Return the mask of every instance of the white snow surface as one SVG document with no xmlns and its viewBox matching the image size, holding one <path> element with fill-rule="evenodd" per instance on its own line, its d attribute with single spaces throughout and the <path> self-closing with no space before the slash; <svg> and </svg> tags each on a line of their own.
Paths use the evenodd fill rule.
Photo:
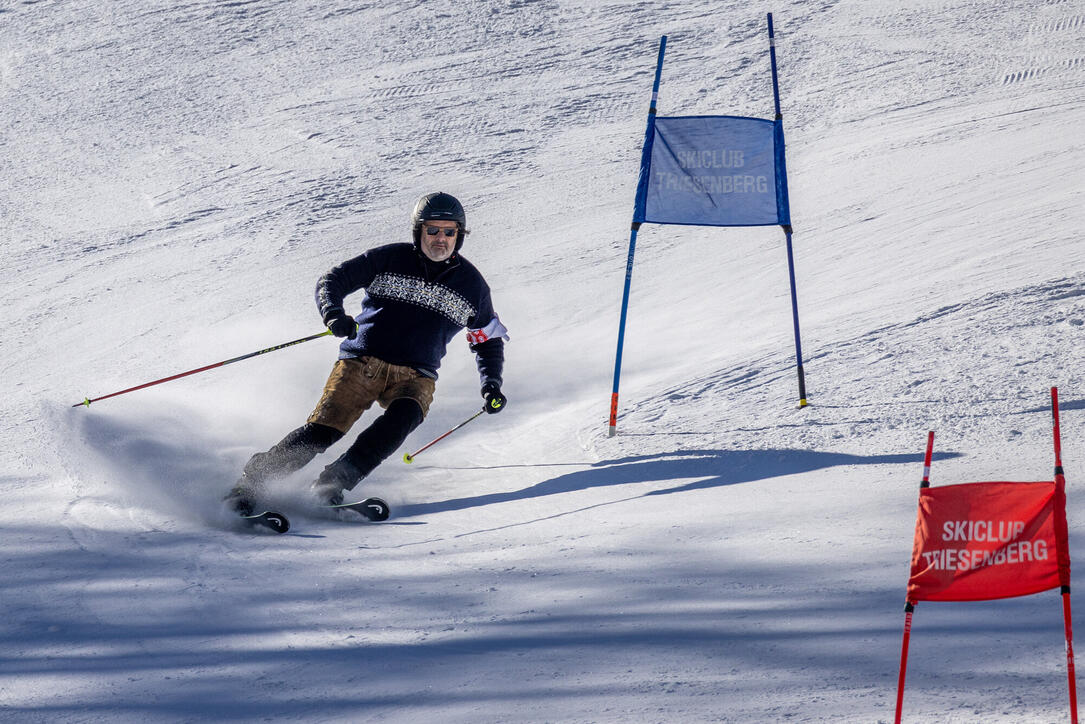
<svg viewBox="0 0 1085 724">
<path fill-rule="evenodd" d="M 4 721 L 891 722 L 925 432 L 936 430 L 933 483 L 1051 479 L 1050 386 L 1060 387 L 1072 554 L 1085 566 L 1085 244 L 1085 7 L 1080 0 L 790 0 L 765 9 L 742 2 L 465 1 L 460 3 L 251 0 L 6 0 L 0 7 L 0 362 L 4 398 L 0 455 L 0 716 Z M 463 199 L 472 231 L 463 252 L 485 275 L 513 340 L 506 347 L 507 412 L 477 419 L 406 466 L 393 456 L 359 490 L 389 500 L 394 517 L 380 526 L 328 520 L 309 508 L 306 484 L 353 436 L 268 494 L 293 520 L 287 535 L 245 533 L 218 505 L 247 458 L 305 421 L 337 353 L 327 338 L 81 408 L 73 403 L 321 331 L 311 289 L 329 267 L 376 245 L 405 240 L 413 201 L 436 189 Z M 605 434 L 633 198 L 659 36 L 669 35 L 659 113 L 773 116 L 765 10 L 775 14 L 809 408 L 799 410 L 786 256 L 782 230 L 644 226 L 639 235 L 623 369 L 618 437 Z M 908 722 L 1052 722 L 1069 720 L 1060 597 L 1056 591 L 998 602 L 921 604 L 915 615 L 904 712 Z M 414 451 L 480 406 L 473 356 L 459 339 L 449 348 L 431 414 L 403 447 Z M 1085 632 L 1085 601 L 1076 601 L 1075 626 Z"/>
</svg>

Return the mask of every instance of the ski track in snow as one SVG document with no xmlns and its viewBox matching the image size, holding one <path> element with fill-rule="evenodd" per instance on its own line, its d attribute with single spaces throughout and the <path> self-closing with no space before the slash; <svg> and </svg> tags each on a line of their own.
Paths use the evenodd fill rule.
<svg viewBox="0 0 1085 724">
<path fill-rule="evenodd" d="M 669 35 L 660 113 L 772 115 L 764 13 L 740 3 L 630 2 L 297 3 L 280 1 L 108 3 L 23 0 L 0 8 L 0 373 L 5 385 L 0 630 L 0 718 L 13 721 L 573 721 L 875 722 L 892 720 L 905 588 L 926 430 L 936 431 L 933 484 L 1051 476 L 1050 385 L 1060 386 L 1072 551 L 1079 557 L 1085 498 L 1076 492 L 1085 452 L 1083 212 L 1085 13 L 1077 0 L 787 1 L 775 9 L 809 407 L 798 410 L 787 277 L 780 230 L 644 227 L 638 241 L 616 438 L 604 432 L 630 214 L 659 35 Z M 486 275 L 513 340 L 507 348 L 508 412 L 479 419 L 407 467 L 391 458 L 364 488 L 394 507 L 388 524 L 352 524 L 323 518 L 304 498 L 315 465 L 269 491 L 294 522 L 287 535 L 247 534 L 217 504 L 247 458 L 304 420 L 335 356 L 323 340 L 78 410 L 74 402 L 315 332 L 311 287 L 328 267 L 374 244 L 402 239 L 413 200 L 438 187 L 464 199 L 472 232 L 464 252 Z M 1064 722 L 1066 687 L 1057 594 L 1051 593 L 1000 602 L 920 605 L 915 616 L 904 714 L 912 722 Z M 430 416 L 405 446 L 415 450 L 479 405 L 472 358 L 453 341 Z"/>
</svg>

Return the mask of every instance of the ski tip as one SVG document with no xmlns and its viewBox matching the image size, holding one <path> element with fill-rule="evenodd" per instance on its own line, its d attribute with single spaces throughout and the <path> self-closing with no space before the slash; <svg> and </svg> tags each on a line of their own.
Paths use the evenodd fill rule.
<svg viewBox="0 0 1085 724">
<path fill-rule="evenodd" d="M 268 512 L 264 514 L 263 518 L 266 525 L 271 528 L 277 533 L 281 534 L 287 532 L 290 528 L 289 520 L 281 514 Z"/>
<path fill-rule="evenodd" d="M 363 500 L 364 510 L 363 514 L 372 521 L 377 522 L 385 521 L 389 518 L 390 512 L 388 504 L 384 501 L 378 498 L 370 498 L 364 501 Z"/>
<path fill-rule="evenodd" d="M 388 504 L 384 500 L 377 498 L 368 498 L 362 501 L 353 503 L 347 503 L 331 506 L 327 506 L 333 509 L 340 510 L 348 509 L 356 512 L 373 522 L 381 522 L 387 520 L 390 515 L 390 509 Z"/>
<path fill-rule="evenodd" d="M 251 524 L 266 527 L 279 534 L 286 533 L 290 528 L 290 523 L 286 516 L 278 512 L 266 511 L 258 514 L 240 517 Z"/>
</svg>

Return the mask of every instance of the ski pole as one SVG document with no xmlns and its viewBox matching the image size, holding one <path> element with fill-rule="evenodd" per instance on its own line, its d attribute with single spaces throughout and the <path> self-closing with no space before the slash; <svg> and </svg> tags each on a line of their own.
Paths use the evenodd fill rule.
<svg viewBox="0 0 1085 724">
<path fill-rule="evenodd" d="M 275 351 L 332 334 L 331 330 L 327 331 L 251 353 L 181 373 L 92 399 L 88 398 L 81 402 L 73 405 L 71 407 L 88 406 L 92 403 L 163 383 L 216 368 L 221 367 L 257 356 Z"/>
<path fill-rule="evenodd" d="M 405 463 L 410 464 L 417 455 L 451 434 L 455 431 L 478 417 L 486 411 L 485 407 L 478 412 L 422 447 L 413 454 L 405 453 L 403 459 Z"/>
</svg>

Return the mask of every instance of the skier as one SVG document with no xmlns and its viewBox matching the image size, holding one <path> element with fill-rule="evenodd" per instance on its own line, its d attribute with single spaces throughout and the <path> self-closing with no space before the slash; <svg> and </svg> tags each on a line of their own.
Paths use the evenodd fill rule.
<svg viewBox="0 0 1085 724">
<path fill-rule="evenodd" d="M 442 192 L 427 194 L 418 201 L 411 216 L 412 243 L 394 243 L 374 248 L 329 270 L 316 284 L 316 302 L 324 323 L 334 336 L 345 339 L 320 399 L 306 423 L 264 453 L 254 454 L 225 500 L 229 508 L 243 516 L 253 514 L 256 498 L 264 480 L 296 472 L 341 439 L 374 401 L 385 409 L 339 458 L 323 469 L 311 489 L 320 502 L 331 506 L 343 503 L 343 492 L 351 490 L 393 452 L 423 420 L 432 401 L 439 364 L 451 339 L 466 327 L 471 350 L 476 354 L 486 412 L 495 413 L 504 409 L 507 401 L 501 390 L 506 330 L 493 309 L 489 288 L 479 271 L 458 253 L 468 232 L 463 206 L 454 196 Z M 364 288 L 361 313 L 355 318 L 345 313 L 344 298 Z"/>
</svg>

